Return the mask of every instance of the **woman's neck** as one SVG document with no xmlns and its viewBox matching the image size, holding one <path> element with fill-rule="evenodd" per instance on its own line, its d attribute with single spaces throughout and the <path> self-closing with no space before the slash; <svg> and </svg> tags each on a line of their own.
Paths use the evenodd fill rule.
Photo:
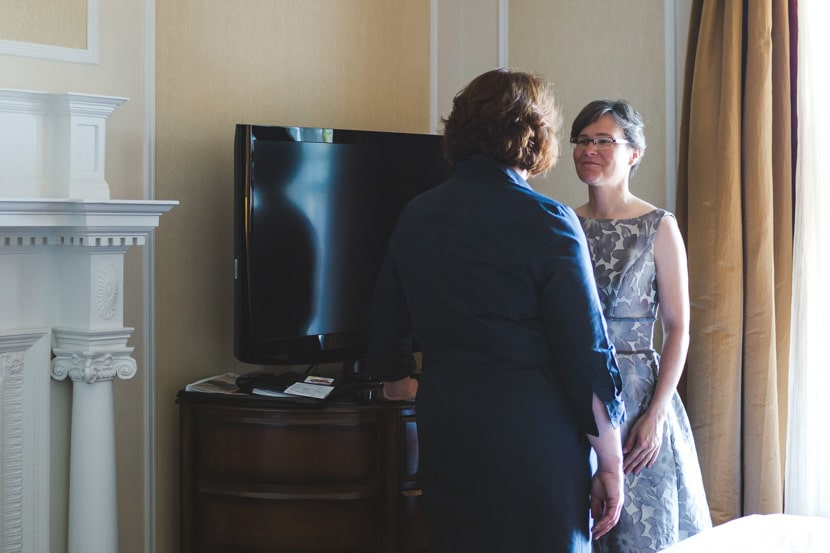
<svg viewBox="0 0 830 553">
<path fill-rule="evenodd" d="M 627 218 L 632 211 L 639 205 L 638 199 L 629 192 L 627 186 L 621 186 L 617 188 L 603 188 L 589 187 L 589 202 L 584 207 L 584 215 L 591 218 L 604 219 Z"/>
</svg>

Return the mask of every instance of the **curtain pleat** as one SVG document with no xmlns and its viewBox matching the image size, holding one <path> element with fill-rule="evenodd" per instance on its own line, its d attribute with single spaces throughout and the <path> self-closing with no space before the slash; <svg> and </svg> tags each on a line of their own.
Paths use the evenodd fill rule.
<svg viewBox="0 0 830 553">
<path fill-rule="evenodd" d="M 773 0 L 744 2 L 697 0 L 693 3 L 687 56 L 678 181 L 678 215 L 687 245 L 690 277 L 691 339 L 687 364 L 685 397 L 694 432 L 713 520 L 717 524 L 748 513 L 782 511 L 782 421 L 779 406 L 780 374 L 785 375 L 789 327 L 780 306 L 789 305 L 787 268 L 777 266 L 778 257 L 792 254 L 780 241 L 791 243 L 792 233 L 780 206 L 782 187 L 791 195 L 791 180 L 780 182 L 781 167 L 791 159 L 776 150 L 789 147 L 789 120 L 773 113 L 781 107 L 781 88 L 773 83 L 779 46 L 773 16 L 780 11 Z"/>
<path fill-rule="evenodd" d="M 773 211 L 774 231 L 773 235 L 775 315 L 777 386 L 779 445 L 782 461 L 786 450 L 789 388 L 789 367 L 791 336 L 791 305 L 792 299 L 794 226 L 793 222 L 795 181 L 793 139 L 793 123 L 795 108 L 793 93 L 793 63 L 791 33 L 793 1 L 789 0 L 778 0 L 773 3 L 772 22 L 772 65 L 772 127 Z M 781 473 L 783 479 L 784 467 L 782 462 Z"/>
</svg>

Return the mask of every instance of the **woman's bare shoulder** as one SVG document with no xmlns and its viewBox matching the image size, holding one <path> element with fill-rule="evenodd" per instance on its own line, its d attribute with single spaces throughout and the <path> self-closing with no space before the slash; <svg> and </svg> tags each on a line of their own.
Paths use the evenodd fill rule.
<svg viewBox="0 0 830 553">
<path fill-rule="evenodd" d="M 630 212 L 632 217 L 638 217 L 654 211 L 659 208 L 653 204 L 642 199 L 638 197 L 634 197 L 631 203 Z"/>
</svg>

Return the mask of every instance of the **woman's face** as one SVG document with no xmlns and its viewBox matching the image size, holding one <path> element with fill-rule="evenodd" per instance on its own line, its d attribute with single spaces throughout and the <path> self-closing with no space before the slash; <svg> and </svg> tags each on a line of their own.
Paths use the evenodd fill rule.
<svg viewBox="0 0 830 553">
<path fill-rule="evenodd" d="M 589 185 L 600 186 L 616 186 L 626 183 L 629 177 L 631 167 L 639 157 L 641 152 L 626 143 L 624 133 L 614 122 L 610 115 L 604 115 L 596 121 L 588 125 L 580 131 L 579 138 L 589 139 L 586 145 L 575 144 L 573 151 L 573 157 L 576 171 L 581 181 Z M 608 144 L 604 147 L 598 147 L 589 140 L 598 138 L 609 138 L 616 139 L 617 143 Z"/>
</svg>

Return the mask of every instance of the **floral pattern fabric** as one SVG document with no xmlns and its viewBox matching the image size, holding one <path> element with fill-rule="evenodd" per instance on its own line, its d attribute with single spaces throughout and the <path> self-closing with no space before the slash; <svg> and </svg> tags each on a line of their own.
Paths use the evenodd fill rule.
<svg viewBox="0 0 830 553">
<path fill-rule="evenodd" d="M 623 381 L 623 393 L 627 415 L 621 429 L 624 441 L 632 424 L 649 405 L 659 369 L 659 354 L 653 349 L 653 330 L 658 312 L 659 300 L 653 249 L 657 229 L 664 216 L 674 216 L 662 209 L 656 209 L 638 218 L 613 220 L 580 218 L 590 248 L 599 295 L 608 325 L 609 335 L 617 350 L 617 358 Z M 712 526 L 690 424 L 679 395 L 675 392 L 664 428 L 661 449 L 653 466 L 635 474 L 626 474 L 624 505 L 619 524 L 610 532 L 594 543 L 595 553 L 645 553 L 658 551 Z"/>
</svg>

